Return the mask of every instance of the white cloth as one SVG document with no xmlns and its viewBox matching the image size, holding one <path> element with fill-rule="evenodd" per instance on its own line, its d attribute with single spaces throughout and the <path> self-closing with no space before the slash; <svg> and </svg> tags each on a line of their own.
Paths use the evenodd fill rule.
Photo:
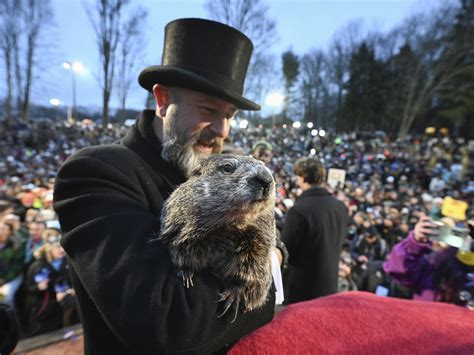
<svg viewBox="0 0 474 355">
<path fill-rule="evenodd" d="M 281 270 L 280 265 L 277 254 L 276 254 L 274 250 L 273 249 L 271 254 L 272 268 L 272 273 L 275 286 L 276 287 L 275 304 L 278 305 L 282 304 L 284 300 L 283 286 Z"/>
</svg>

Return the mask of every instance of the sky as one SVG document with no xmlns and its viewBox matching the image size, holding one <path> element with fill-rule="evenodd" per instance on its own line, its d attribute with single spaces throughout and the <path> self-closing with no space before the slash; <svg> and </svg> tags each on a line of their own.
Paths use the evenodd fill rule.
<svg viewBox="0 0 474 355">
<path fill-rule="evenodd" d="M 278 37 L 271 50 L 279 58 L 282 52 L 291 48 L 296 54 L 301 55 L 313 48 L 326 49 L 334 33 L 350 21 L 361 20 L 369 27 L 385 32 L 402 22 L 402 20 L 420 7 L 420 0 L 295 0 L 262 0 L 269 8 L 269 16 L 276 21 Z M 101 92 L 97 82 L 99 63 L 95 35 L 83 5 L 84 1 L 89 3 L 93 0 L 52 0 L 54 15 L 54 27 L 48 30 L 47 36 L 51 38 L 48 42 L 51 46 L 51 52 L 48 56 L 47 64 L 41 70 L 40 79 L 36 81 L 32 91 L 32 101 L 38 104 L 49 105 L 49 99 L 58 98 L 63 106 L 69 106 L 72 101 L 72 74 L 61 66 L 64 61 L 79 61 L 85 68 L 84 74 L 76 74 L 77 105 L 100 109 L 101 105 Z M 142 66 L 137 71 L 137 76 L 144 66 L 160 64 L 163 41 L 164 26 L 173 19 L 185 17 L 194 17 L 209 18 L 204 5 L 207 0 L 132 0 L 132 5 L 139 4 L 148 9 L 148 18 L 144 24 L 146 45 L 145 56 L 141 58 Z M 138 110 L 143 108 L 147 92 L 136 84 L 130 92 L 127 107 Z M 118 107 L 117 97 L 113 94 L 110 104 L 111 108 Z M 2 82 L 0 90 L 5 92 L 5 87 Z M 0 78 L 4 78 L 4 73 L 0 72 Z"/>
</svg>

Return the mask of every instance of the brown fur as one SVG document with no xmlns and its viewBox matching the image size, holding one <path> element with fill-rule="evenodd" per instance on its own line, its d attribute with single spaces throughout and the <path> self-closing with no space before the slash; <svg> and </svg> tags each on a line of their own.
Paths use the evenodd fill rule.
<svg viewBox="0 0 474 355">
<path fill-rule="evenodd" d="M 225 302 L 223 314 L 234 304 L 236 316 L 240 305 L 244 311 L 258 308 L 264 304 L 272 281 L 271 266 L 271 248 L 274 243 L 275 234 L 274 211 L 275 185 L 270 171 L 260 162 L 253 158 L 235 155 L 214 155 L 202 161 L 189 179 L 177 188 L 165 203 L 162 213 L 162 226 L 160 238 L 169 248 L 173 263 L 183 278 L 184 286 L 191 287 L 193 274 L 205 268 L 210 268 L 222 280 L 224 287 L 220 300 Z"/>
</svg>

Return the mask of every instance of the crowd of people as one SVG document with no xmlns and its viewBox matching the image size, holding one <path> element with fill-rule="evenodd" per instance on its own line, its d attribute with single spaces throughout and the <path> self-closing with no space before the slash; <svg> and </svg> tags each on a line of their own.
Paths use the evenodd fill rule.
<svg viewBox="0 0 474 355">
<path fill-rule="evenodd" d="M 322 136 L 307 128 L 279 127 L 275 129 L 260 126 L 246 129 L 232 129 L 227 148 L 229 152 L 251 154 L 265 162 L 273 173 L 277 186 L 275 210 L 278 230 L 282 231 L 287 213 L 301 193 L 293 169 L 293 162 L 302 157 L 317 157 L 327 168 L 345 169 L 345 183 L 327 189 L 346 206 L 350 220 L 347 234 L 339 264 L 339 291 L 360 290 L 398 297 L 411 298 L 416 291 L 416 281 L 406 282 L 393 282 L 400 270 L 384 266 L 388 256 L 399 243 L 406 240 L 421 218 L 441 219 L 441 205 L 445 196 L 468 202 L 471 208 L 466 211 L 466 221 L 474 219 L 472 175 L 472 142 L 448 137 L 435 137 L 431 135 L 411 136 L 404 139 L 394 139 L 382 133 L 351 133 L 339 134 L 328 132 Z M 104 126 L 89 120 L 79 122 L 34 121 L 27 126 L 13 129 L 0 128 L 0 154 L 3 158 L 0 164 L 0 301 L 14 307 L 21 322 L 23 336 L 33 336 L 79 322 L 74 290 L 69 279 L 68 266 L 59 242 L 61 229 L 52 205 L 54 180 L 59 166 L 70 156 L 83 147 L 114 142 L 122 138 L 127 129 L 124 125 L 111 124 Z M 424 237 L 418 232 L 417 242 Z"/>
</svg>

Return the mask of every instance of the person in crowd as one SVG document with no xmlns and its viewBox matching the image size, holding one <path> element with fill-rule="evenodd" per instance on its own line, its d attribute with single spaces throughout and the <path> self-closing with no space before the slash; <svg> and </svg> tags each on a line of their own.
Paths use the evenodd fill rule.
<svg viewBox="0 0 474 355">
<path fill-rule="evenodd" d="M 384 264 L 385 271 L 396 281 L 413 290 L 413 299 L 454 303 L 465 305 L 468 302 L 474 310 L 474 295 L 474 244 L 472 240 L 473 231 L 471 226 L 470 235 L 467 239 L 463 251 L 443 244 L 432 238 L 437 236 L 439 231 L 431 218 L 423 214 L 414 228 L 405 239 L 396 245 L 392 250 Z"/>
<path fill-rule="evenodd" d="M 13 231 L 12 239 L 17 243 L 24 243 L 28 238 L 29 234 L 28 230 L 25 225 L 21 222 L 20 217 L 16 214 L 11 213 L 11 214 L 6 215 L 3 219 L 5 223 L 10 225 Z"/>
<path fill-rule="evenodd" d="M 384 260 L 386 254 L 387 248 L 385 240 L 381 238 L 379 233 L 375 226 L 372 225 L 368 227 L 363 229 L 362 233 L 362 237 L 360 241 L 355 246 L 352 251 L 352 258 L 362 265 L 366 265 L 369 261 Z"/>
<path fill-rule="evenodd" d="M 15 308 L 15 296 L 18 289 L 21 284 L 23 278 L 24 246 L 22 242 L 12 238 L 13 234 L 13 228 L 10 224 L 0 221 L 0 302 L 7 304 L 13 308 Z"/>
<path fill-rule="evenodd" d="M 24 261 L 26 265 L 30 265 L 34 260 L 34 252 L 41 247 L 44 243 L 43 234 L 46 228 L 46 224 L 43 222 L 38 222 L 34 221 L 29 224 L 29 236 L 26 241 L 25 248 L 25 259 Z"/>
<path fill-rule="evenodd" d="M 380 236 L 375 226 L 371 225 L 370 227 L 366 228 L 362 231 L 362 238 L 351 250 L 352 257 L 356 264 L 354 271 L 354 277 L 356 281 L 358 289 L 364 291 L 375 292 L 377 286 L 383 283 L 384 280 L 382 267 L 382 263 L 385 258 L 387 250 L 387 243 Z"/>
<path fill-rule="evenodd" d="M 34 252 L 35 261 L 30 265 L 25 280 L 25 286 L 27 294 L 26 298 L 28 322 L 30 328 L 28 334 L 34 336 L 55 330 L 78 322 L 78 317 L 75 294 L 70 281 L 69 274 L 69 269 L 64 251 L 59 242 L 60 236 L 50 232 L 44 234 L 45 244 Z"/>
<path fill-rule="evenodd" d="M 5 200 L 0 200 L 0 219 L 2 219 L 7 215 L 13 213 L 13 207 L 11 203 L 9 201 Z"/>
<path fill-rule="evenodd" d="M 260 160 L 265 163 L 266 166 L 270 166 L 270 165 L 272 158 L 272 154 L 273 148 L 272 146 L 269 142 L 262 140 L 255 143 L 252 148 L 251 154 L 255 159 Z"/>
<path fill-rule="evenodd" d="M 297 185 L 301 188 L 302 192 L 295 204 L 288 212 L 282 234 L 282 240 L 287 247 L 289 255 L 288 267 L 284 278 L 285 300 L 288 304 L 307 300 L 335 293 L 337 292 L 338 272 L 338 263 L 344 241 L 347 234 L 348 216 L 346 208 L 342 202 L 334 198 L 324 186 L 326 175 L 325 166 L 316 158 L 303 158 L 296 161 L 294 165 L 294 170 Z"/>
<path fill-rule="evenodd" d="M 353 271 L 355 264 L 351 257 L 349 252 L 343 250 L 339 261 L 338 284 L 338 292 L 350 291 L 354 291 L 358 290 L 355 280 L 353 278 Z"/>
<path fill-rule="evenodd" d="M 224 139 L 229 135 L 230 121 L 238 109 L 258 110 L 260 106 L 242 96 L 244 80 L 253 45 L 245 35 L 233 28 L 217 22 L 198 19 L 178 19 L 166 25 L 162 65 L 145 68 L 139 76 L 139 84 L 154 95 L 157 110 L 145 110 L 120 143 L 83 149 L 65 162 L 57 174 L 54 197 L 54 204 L 63 232 L 61 241 L 70 262 L 73 282 L 80 308 L 85 340 L 85 353 L 150 353 L 177 352 L 210 353 L 224 349 L 246 334 L 270 321 L 274 314 L 275 294 L 271 289 L 267 303 L 261 308 L 239 314 L 233 323 L 231 311 L 219 318 L 225 302 L 217 302 L 222 286 L 216 276 L 206 270 L 193 277 L 193 287 L 186 288 L 173 268 L 168 251 L 160 241 L 149 243 L 150 238 L 156 238 L 160 230 L 160 212 L 164 202 L 176 187 L 187 179 L 202 157 L 221 152 Z"/>
</svg>

